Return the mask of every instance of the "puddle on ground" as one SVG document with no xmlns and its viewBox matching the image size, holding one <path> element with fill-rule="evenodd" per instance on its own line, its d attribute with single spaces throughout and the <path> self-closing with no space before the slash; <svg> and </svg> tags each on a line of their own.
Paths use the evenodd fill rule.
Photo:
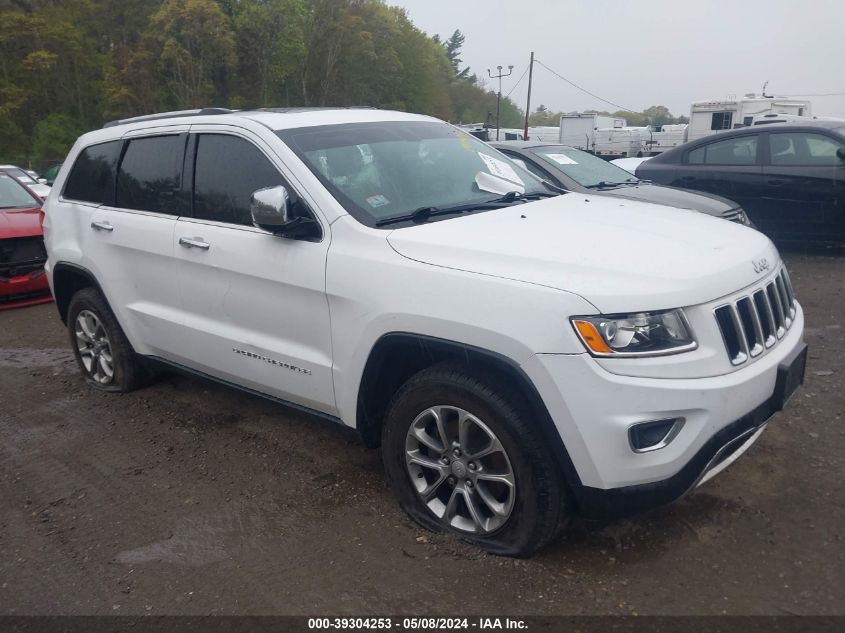
<svg viewBox="0 0 845 633">
<path fill-rule="evenodd" d="M 76 372 L 75 359 L 71 350 L 66 348 L 48 348 L 42 349 L 20 348 L 0 348 L 0 368 L 30 369 L 41 368 L 51 368 L 54 374 Z"/>
</svg>

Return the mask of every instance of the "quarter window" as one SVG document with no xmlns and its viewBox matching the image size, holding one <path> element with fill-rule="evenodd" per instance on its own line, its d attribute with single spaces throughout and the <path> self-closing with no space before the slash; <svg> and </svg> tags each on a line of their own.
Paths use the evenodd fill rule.
<svg viewBox="0 0 845 633">
<path fill-rule="evenodd" d="M 216 134 L 205 134 L 198 137 L 194 183 L 194 216 L 203 219 L 252 226 L 250 203 L 253 192 L 260 189 L 284 184 L 282 176 L 261 151 L 251 143 L 239 137 Z"/>
<path fill-rule="evenodd" d="M 63 195 L 66 199 L 97 204 L 110 203 L 114 188 L 115 170 L 122 145 L 122 141 L 112 141 L 87 147 L 80 153 L 73 166 L 64 189 Z"/>
<path fill-rule="evenodd" d="M 843 145 L 833 139 L 821 134 L 796 132 L 794 133 L 771 133 L 769 139 L 770 164 L 775 165 L 808 166 L 829 166 L 842 164 L 837 155 L 837 150 Z"/>
<path fill-rule="evenodd" d="M 179 215 L 181 211 L 179 191 L 181 186 L 181 176 L 185 139 L 185 135 L 169 135 L 130 139 L 118 172 L 115 203 L 117 207 Z"/>
<path fill-rule="evenodd" d="M 757 135 L 727 139 L 705 145 L 690 151 L 687 156 L 687 164 L 734 165 L 752 165 L 756 163 L 757 145 Z"/>
</svg>

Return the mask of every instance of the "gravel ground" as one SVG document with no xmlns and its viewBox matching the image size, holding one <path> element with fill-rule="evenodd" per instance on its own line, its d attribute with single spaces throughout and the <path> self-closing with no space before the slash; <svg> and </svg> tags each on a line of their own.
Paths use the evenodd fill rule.
<svg viewBox="0 0 845 633">
<path fill-rule="evenodd" d="M 786 254 L 798 298 L 805 307 L 810 351 L 806 384 L 750 451 L 722 474 L 675 505 L 603 527 L 578 526 L 530 561 L 495 558 L 451 539 L 421 531 L 404 516 L 385 487 L 378 456 L 340 428 L 262 400 L 195 379 L 168 375 L 152 387 L 127 395 L 100 394 L 86 387 L 75 367 L 64 330 L 52 304 L 0 313 L 0 613 L 5 614 L 524 614 L 845 614 L 845 575 L 843 561 L 845 423 L 845 256 L 795 252 Z"/>
</svg>

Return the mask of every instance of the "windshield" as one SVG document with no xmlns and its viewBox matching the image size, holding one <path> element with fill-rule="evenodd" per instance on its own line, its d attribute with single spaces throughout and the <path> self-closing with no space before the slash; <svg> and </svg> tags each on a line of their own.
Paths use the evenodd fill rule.
<svg viewBox="0 0 845 633">
<path fill-rule="evenodd" d="M 10 175 L 22 182 L 28 185 L 33 184 L 39 184 L 31 176 L 21 169 L 17 168 L 9 168 L 4 170 Z"/>
<path fill-rule="evenodd" d="M 33 208 L 39 206 L 39 203 L 14 179 L 5 173 L 0 173 L 0 208 Z"/>
<path fill-rule="evenodd" d="M 550 194 L 541 181 L 497 151 L 466 133 L 446 123 L 433 121 L 357 123 L 280 130 L 276 133 L 306 164 L 347 211 L 362 223 L 371 226 L 406 215 L 422 208 L 445 208 L 490 201 L 501 197 L 502 191 L 493 191 L 483 183 L 490 181 L 489 174 L 506 191 Z M 476 184 L 476 178 L 480 172 L 485 175 Z"/>
<path fill-rule="evenodd" d="M 625 170 L 602 159 L 583 151 L 562 146 L 541 146 L 530 150 L 552 166 L 585 187 L 594 187 L 603 183 L 636 183 L 638 179 Z"/>
</svg>

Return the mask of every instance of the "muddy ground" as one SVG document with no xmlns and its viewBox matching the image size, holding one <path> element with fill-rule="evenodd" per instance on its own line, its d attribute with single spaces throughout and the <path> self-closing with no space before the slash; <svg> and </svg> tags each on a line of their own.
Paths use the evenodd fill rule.
<svg viewBox="0 0 845 633">
<path fill-rule="evenodd" d="M 805 307 L 810 353 L 806 384 L 745 457 L 678 504 L 598 529 L 579 526 L 530 561 L 493 557 L 451 539 L 421 531 L 404 516 L 385 487 L 378 455 L 333 425 L 197 379 L 169 375 L 152 387 L 125 396 L 96 393 L 83 384 L 69 352 L 67 336 L 52 304 L 0 313 L 0 613 L 11 614 L 586 614 L 845 614 L 845 571 L 842 533 L 845 515 L 845 255 L 787 253 L 796 292 Z"/>
</svg>

